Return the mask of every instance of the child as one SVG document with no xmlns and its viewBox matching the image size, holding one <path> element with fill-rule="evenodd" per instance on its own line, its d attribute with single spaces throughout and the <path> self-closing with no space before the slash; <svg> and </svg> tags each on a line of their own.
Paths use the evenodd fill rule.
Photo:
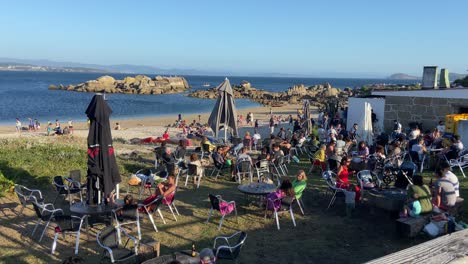
<svg viewBox="0 0 468 264">
<path fill-rule="evenodd" d="M 128 194 L 124 197 L 124 204 L 121 210 L 117 211 L 117 216 L 121 218 L 124 213 L 129 211 L 133 209 L 134 210 L 135 210 L 137 206 L 134 200 L 132 195 Z"/>
<path fill-rule="evenodd" d="M 401 217 L 408 217 L 408 215 L 412 217 L 419 217 L 419 216 L 421 212 L 421 205 L 419 201 L 419 197 L 418 194 L 415 193 L 412 198 L 409 199 L 407 204 L 404 208 Z"/>
<path fill-rule="evenodd" d="M 346 215 L 349 219 L 351 217 L 355 208 L 356 192 L 356 186 L 355 188 L 354 184 L 350 184 L 347 189 L 343 189 L 343 190 L 345 197 L 346 211 Z"/>
</svg>

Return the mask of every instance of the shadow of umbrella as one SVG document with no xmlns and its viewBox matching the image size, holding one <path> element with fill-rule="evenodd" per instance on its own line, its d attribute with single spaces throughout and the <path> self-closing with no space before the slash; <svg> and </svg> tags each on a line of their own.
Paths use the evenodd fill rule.
<svg viewBox="0 0 468 264">
<path fill-rule="evenodd" d="M 89 133 L 87 141 L 88 145 L 88 168 L 87 172 L 88 184 L 88 194 L 87 203 L 93 205 L 102 201 L 102 191 L 106 198 L 115 188 L 116 184 L 120 183 L 121 179 L 116 162 L 114 151 L 112 144 L 111 127 L 110 128 L 109 116 L 113 112 L 101 94 L 96 94 L 92 99 L 86 111 L 86 113 L 90 121 Z"/>
</svg>

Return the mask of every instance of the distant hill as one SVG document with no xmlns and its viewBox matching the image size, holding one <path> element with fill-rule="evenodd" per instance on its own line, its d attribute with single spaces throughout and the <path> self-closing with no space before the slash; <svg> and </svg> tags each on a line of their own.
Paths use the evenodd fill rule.
<svg viewBox="0 0 468 264">
<path fill-rule="evenodd" d="M 0 62 L 0 71 L 31 71 L 54 72 L 93 72 L 104 73 L 108 73 L 110 72 L 105 70 L 99 69 L 88 68 L 82 67 L 56 67 L 37 65 L 20 63 L 12 62 Z"/>
<path fill-rule="evenodd" d="M 120 73 L 143 74 L 177 75 L 204 75 L 217 74 L 213 72 L 200 71 L 195 69 L 164 69 L 152 66 L 124 64 L 110 65 L 89 64 L 72 62 L 62 62 L 47 60 L 33 60 L 27 59 L 5 58 L 0 57 L 0 63 L 12 63 L 24 65 L 37 66 L 49 67 L 56 68 L 74 68 L 91 69 L 93 70 L 88 72 L 107 72 Z"/>
<path fill-rule="evenodd" d="M 419 77 L 410 75 L 402 73 L 396 73 L 394 74 L 393 74 L 386 78 L 389 78 L 387 79 L 400 80 L 417 80 L 422 79 Z"/>
<path fill-rule="evenodd" d="M 449 77 L 450 81 L 454 81 L 458 79 L 462 79 L 467 76 L 468 76 L 468 74 L 451 73 L 450 74 L 449 72 Z"/>
<path fill-rule="evenodd" d="M 411 75 L 410 75 L 403 73 L 396 73 L 394 74 L 393 74 L 386 78 L 389 78 L 387 79 L 402 80 L 421 80 L 422 78 L 423 77 L 419 77 Z M 458 79 L 461 79 L 468 75 L 468 74 L 450 73 L 449 74 L 449 80 L 452 82 Z"/>
</svg>

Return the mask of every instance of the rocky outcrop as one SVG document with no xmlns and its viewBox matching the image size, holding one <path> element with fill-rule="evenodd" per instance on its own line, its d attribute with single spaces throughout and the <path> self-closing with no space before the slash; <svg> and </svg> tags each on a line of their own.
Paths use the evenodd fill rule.
<svg viewBox="0 0 468 264">
<path fill-rule="evenodd" d="M 320 108 L 325 108 L 330 98 L 336 98 L 336 100 L 341 105 L 345 105 L 347 101 L 348 96 L 352 95 L 352 90 L 343 91 L 337 88 L 333 88 L 329 83 L 322 85 L 316 85 L 308 87 L 302 84 L 292 86 L 283 92 L 271 92 L 260 89 L 253 88 L 250 83 L 246 81 L 242 81 L 240 85 L 233 87 L 234 97 L 237 98 L 243 98 L 250 99 L 264 105 L 276 107 L 288 104 L 296 104 L 301 103 L 305 99 L 310 100 L 312 104 L 317 106 Z M 198 90 L 188 94 L 189 96 L 198 98 L 213 99 L 217 98 L 218 94 L 215 88 L 211 88 L 206 90 Z"/>
<path fill-rule="evenodd" d="M 178 93 L 186 91 L 190 86 L 184 77 L 171 77 L 157 76 L 153 79 L 144 75 L 138 75 L 134 77 L 129 76 L 124 78 L 123 80 L 116 80 L 112 77 L 107 75 L 99 77 L 99 78 L 75 85 L 70 85 L 66 86 L 60 85 L 50 85 L 49 90 L 62 90 L 84 92 L 120 93 L 139 94 L 163 94 Z"/>
</svg>

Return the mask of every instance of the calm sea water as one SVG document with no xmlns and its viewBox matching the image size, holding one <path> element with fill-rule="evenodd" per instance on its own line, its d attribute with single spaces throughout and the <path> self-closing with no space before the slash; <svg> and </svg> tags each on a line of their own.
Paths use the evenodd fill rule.
<svg viewBox="0 0 468 264">
<path fill-rule="evenodd" d="M 58 119 L 64 121 L 71 119 L 78 121 L 86 120 L 85 110 L 94 94 L 76 92 L 48 90 L 49 84 L 62 85 L 76 84 L 97 78 L 104 74 L 94 73 L 60 73 L 38 72 L 0 72 L 0 124 L 13 124 L 18 116 L 25 125 L 28 117 L 35 118 L 44 123 L 48 120 Z M 108 102 L 113 110 L 112 118 L 129 119 L 127 118 L 172 115 L 176 117 L 179 113 L 184 114 L 210 112 L 214 106 L 215 100 L 191 98 L 184 94 L 156 95 L 111 94 L 107 96 Z M 254 87 L 272 91 L 283 91 L 295 84 L 313 85 L 328 82 L 339 88 L 359 86 L 372 83 L 388 83 L 396 81 L 373 79 L 345 79 L 323 78 L 282 78 L 260 77 L 229 77 L 232 85 L 238 84 L 243 80 L 249 80 Z M 215 86 L 223 81 L 225 77 L 215 76 L 185 76 L 193 89 L 207 89 L 202 85 L 206 83 Z M 246 99 L 238 99 L 236 105 L 238 109 L 258 106 L 258 104 Z M 122 79 L 129 74 L 110 74 L 117 79 Z M 398 83 L 411 83 L 411 81 L 398 81 Z"/>
</svg>

